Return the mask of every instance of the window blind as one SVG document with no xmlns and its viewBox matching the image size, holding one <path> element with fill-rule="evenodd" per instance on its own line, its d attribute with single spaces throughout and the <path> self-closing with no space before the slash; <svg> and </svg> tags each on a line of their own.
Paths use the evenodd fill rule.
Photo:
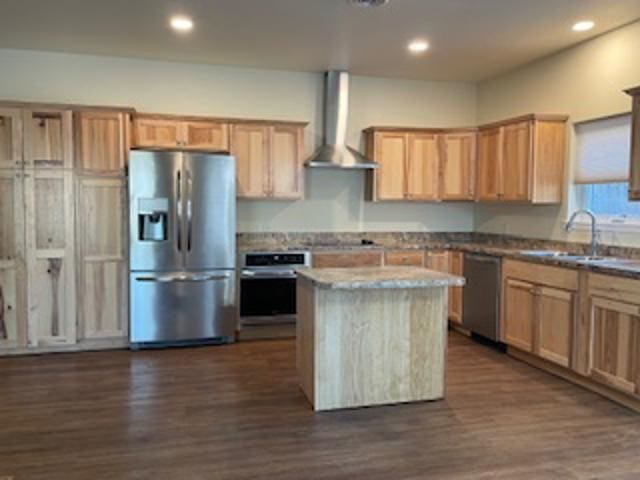
<svg viewBox="0 0 640 480">
<path fill-rule="evenodd" d="M 631 139 L 631 114 L 627 114 L 576 124 L 577 150 L 577 160 L 575 176 L 575 183 L 581 184 L 592 183 L 602 183 L 625 182 L 629 180 L 630 147 Z"/>
</svg>

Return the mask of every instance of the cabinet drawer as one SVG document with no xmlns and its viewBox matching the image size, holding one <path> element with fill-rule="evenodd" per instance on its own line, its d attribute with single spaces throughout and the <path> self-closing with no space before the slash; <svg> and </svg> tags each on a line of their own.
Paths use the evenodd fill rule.
<svg viewBox="0 0 640 480">
<path fill-rule="evenodd" d="M 394 266 L 412 266 L 423 267 L 425 256 L 423 251 L 390 251 L 385 253 L 385 265 Z"/>
<path fill-rule="evenodd" d="M 503 278 L 515 278 L 540 285 L 544 285 L 558 288 L 570 291 L 578 291 L 578 271 L 568 268 L 556 267 L 539 264 L 531 262 L 512 260 L 503 260 L 502 273 Z"/>
<path fill-rule="evenodd" d="M 364 267 L 378 267 L 382 265 L 382 259 L 383 255 L 381 251 L 369 252 L 346 251 L 344 252 L 329 252 L 315 253 L 313 256 L 313 264 L 314 268 L 341 268 Z"/>
</svg>

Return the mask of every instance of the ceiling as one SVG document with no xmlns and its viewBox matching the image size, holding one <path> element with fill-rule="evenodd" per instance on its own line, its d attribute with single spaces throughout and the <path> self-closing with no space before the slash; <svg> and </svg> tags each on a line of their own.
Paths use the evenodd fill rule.
<svg viewBox="0 0 640 480">
<path fill-rule="evenodd" d="M 359 75 L 439 80 L 477 81 L 503 72 L 640 18 L 640 0 L 390 0 L 388 5 L 377 8 L 364 8 L 348 5 L 346 0 L 1 0 L 0 5 L 0 47 L 62 51 L 213 64 L 305 71 L 321 71 L 331 68 L 346 68 Z M 178 13 L 193 16 L 195 28 L 189 35 L 177 35 L 168 28 L 168 17 Z M 430 41 L 431 49 L 420 57 L 409 54 L 405 45 L 418 36 Z M 583 17 L 593 19 L 597 26 L 589 32 L 575 33 L 571 31 L 572 24 Z"/>
</svg>

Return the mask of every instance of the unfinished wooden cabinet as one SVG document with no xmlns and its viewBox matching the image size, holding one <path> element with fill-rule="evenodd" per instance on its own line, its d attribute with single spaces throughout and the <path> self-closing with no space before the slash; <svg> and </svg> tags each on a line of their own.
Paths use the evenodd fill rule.
<svg viewBox="0 0 640 480">
<path fill-rule="evenodd" d="M 28 282 L 28 317 L 29 347 L 66 345 L 76 343 L 75 251 L 73 190 L 72 172 L 65 170 L 33 170 L 24 174 L 24 185 L 26 212 L 26 259 Z"/>
<path fill-rule="evenodd" d="M 564 367 L 572 366 L 574 330 L 577 324 L 578 312 L 578 291 L 579 287 L 578 272 L 574 270 L 512 260 L 504 260 L 502 268 L 502 299 L 501 332 L 502 341 L 512 346 Z"/>
<path fill-rule="evenodd" d="M 130 146 L 129 132 L 130 118 L 129 113 L 106 110 L 83 110 L 74 113 L 74 131 L 76 151 L 76 169 L 81 172 L 88 173 L 109 173 L 124 174 L 127 164 L 128 153 Z"/>
<path fill-rule="evenodd" d="M 389 251 L 385 252 L 384 260 L 384 264 L 388 266 L 408 266 L 423 267 L 425 263 L 425 252 L 421 250 L 398 250 L 396 251 Z"/>
<path fill-rule="evenodd" d="M 299 125 L 274 125 L 266 124 L 243 123 L 231 125 L 231 152 L 236 158 L 237 182 L 237 195 L 241 198 L 299 199 L 303 197 L 303 166 L 302 162 L 303 150 L 303 128 Z"/>
<path fill-rule="evenodd" d="M 24 147 L 23 158 L 25 168 L 41 168 L 45 169 L 56 168 L 73 169 L 73 138 L 72 111 L 64 109 L 52 109 L 48 108 L 36 109 L 30 108 L 23 110 L 23 125 Z"/>
<path fill-rule="evenodd" d="M 179 148 L 184 150 L 229 152 L 229 145 L 228 122 L 196 117 L 181 117 L 165 115 L 135 115 L 133 122 L 133 147 L 138 148 Z"/>
<path fill-rule="evenodd" d="M 0 108 L 0 169 L 6 169 L 21 168 L 23 160 L 23 115 L 21 110 L 17 108 Z"/>
<path fill-rule="evenodd" d="M 440 157 L 441 161 L 440 198 L 445 201 L 470 200 L 475 199 L 475 174 L 477 150 L 477 135 L 475 131 L 468 131 L 464 132 L 458 132 L 446 133 L 440 136 Z"/>
<path fill-rule="evenodd" d="M 463 314 L 463 287 L 449 287 L 449 319 L 453 322 L 460 324 L 462 324 Z M 463 277 L 464 277 L 464 253 L 456 251 L 449 251 L 449 273 Z"/>
<path fill-rule="evenodd" d="M 27 339 L 27 325 L 26 274 L 24 230 L 24 202 L 22 173 L 18 171 L 0 170 L 0 352 L 26 347 Z"/>
<path fill-rule="evenodd" d="M 128 333 L 128 269 L 126 252 L 127 234 L 127 197 L 126 178 L 112 177 L 84 177 L 78 177 L 76 198 L 78 231 L 77 242 L 77 258 L 78 338 L 84 340 L 126 338 Z"/>
<path fill-rule="evenodd" d="M 640 281 L 636 280 L 590 273 L 588 283 L 588 299 L 590 322 L 590 331 L 589 374 L 592 379 L 607 386 L 640 399 Z"/>
<path fill-rule="evenodd" d="M 380 267 L 383 263 L 383 251 L 338 251 L 336 252 L 318 252 L 313 254 L 312 263 L 314 268 L 347 268 L 370 267 Z"/>
<path fill-rule="evenodd" d="M 632 98 L 632 124 L 631 147 L 630 171 L 629 184 L 629 200 L 640 200 L 640 86 L 626 91 Z"/>
<path fill-rule="evenodd" d="M 563 194 L 566 153 L 566 127 L 567 117 L 555 115 L 529 115 L 479 128 L 478 140 L 477 187 L 477 200 L 542 204 L 561 203 Z"/>
</svg>

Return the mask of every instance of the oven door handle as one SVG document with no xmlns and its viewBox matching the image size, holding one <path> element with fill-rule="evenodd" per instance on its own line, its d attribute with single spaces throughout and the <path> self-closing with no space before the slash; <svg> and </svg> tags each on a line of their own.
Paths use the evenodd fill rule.
<svg viewBox="0 0 640 480">
<path fill-rule="evenodd" d="M 263 272 L 248 270 L 242 270 L 241 274 L 241 278 L 250 279 L 293 279 L 297 278 L 296 271 L 274 272 L 275 271 L 267 272 Z"/>
</svg>

